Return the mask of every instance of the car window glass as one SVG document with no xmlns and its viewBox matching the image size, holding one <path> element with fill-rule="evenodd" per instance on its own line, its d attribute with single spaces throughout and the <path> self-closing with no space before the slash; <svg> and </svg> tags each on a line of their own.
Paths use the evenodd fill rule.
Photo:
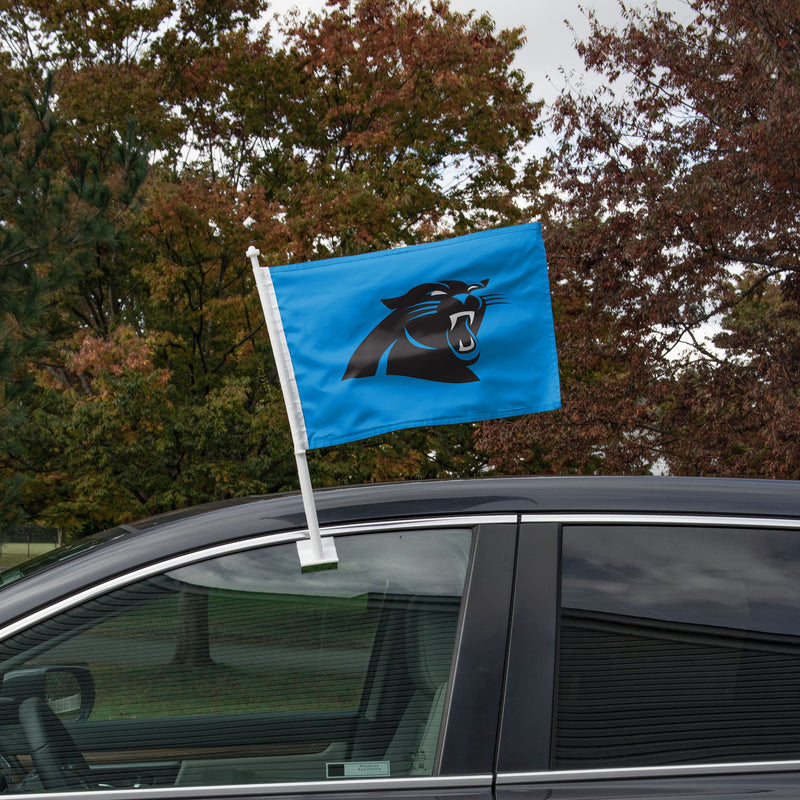
<svg viewBox="0 0 800 800">
<path fill-rule="evenodd" d="M 792 709 L 799 698 L 796 677 L 800 664 L 800 536 L 793 531 L 670 527 L 573 526 L 564 531 L 555 767 L 574 768 L 789 759 L 800 758 L 800 718 Z"/>
<path fill-rule="evenodd" d="M 89 550 L 97 548 L 124 535 L 126 531 L 121 528 L 114 528 L 73 543 L 45 552 L 18 565 L 5 570 L 0 573 L 0 590 L 11 584 L 40 572 L 52 566 L 75 557 Z"/>
<path fill-rule="evenodd" d="M 13 791 L 151 787 L 401 777 L 433 773 L 471 540 L 468 530 L 431 530 L 338 537 L 339 569 L 302 573 L 294 542 L 218 557 L 160 574 L 89 601 L 0 643 L 3 675 L 0 752 L 14 768 L 4 770 L 6 785 Z M 32 748 L 29 727 L 42 729 L 56 764 L 27 770 Z"/>
</svg>

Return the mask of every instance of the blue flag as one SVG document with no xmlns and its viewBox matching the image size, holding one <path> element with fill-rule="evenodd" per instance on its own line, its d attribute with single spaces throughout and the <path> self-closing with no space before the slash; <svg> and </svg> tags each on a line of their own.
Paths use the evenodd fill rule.
<svg viewBox="0 0 800 800">
<path fill-rule="evenodd" d="M 255 269 L 266 316 L 272 314 L 278 327 L 270 330 L 274 349 L 287 359 L 284 387 L 297 448 L 304 449 L 334 445 L 404 428 L 491 419 L 554 409 L 560 406 L 558 371 L 546 260 L 539 222 L 481 232 L 447 240 L 350 257 Z"/>
</svg>

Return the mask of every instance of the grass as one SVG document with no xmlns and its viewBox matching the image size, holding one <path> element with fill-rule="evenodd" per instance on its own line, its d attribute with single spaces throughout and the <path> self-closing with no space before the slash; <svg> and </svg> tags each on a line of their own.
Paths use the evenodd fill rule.
<svg viewBox="0 0 800 800">
<path fill-rule="evenodd" d="M 181 624 L 178 595 L 162 597 L 132 608 L 84 632 L 69 644 L 73 653 L 77 649 L 92 672 L 96 685 L 96 700 L 92 719 L 110 719 L 219 714 L 351 709 L 358 706 L 365 676 L 356 672 L 304 671 L 296 666 L 304 660 L 324 661 L 326 648 L 352 649 L 364 653 L 363 664 L 374 639 L 377 617 L 368 609 L 366 598 L 341 599 L 211 592 L 208 599 L 207 617 L 210 641 L 226 648 L 226 663 L 187 667 L 168 663 L 178 640 Z M 281 653 L 290 659 L 291 669 L 280 665 Z M 48 658 L 58 657 L 55 650 Z"/>
<path fill-rule="evenodd" d="M 344 675 L 327 673 L 323 676 L 303 676 L 294 671 L 243 670 L 223 665 L 190 668 L 164 664 L 156 667 L 100 666 L 89 664 L 97 685 L 97 699 L 91 719 L 149 718 L 153 717 L 346 709 L 358 706 L 364 676 L 348 674 Z"/>
<path fill-rule="evenodd" d="M 211 592 L 208 605 L 208 625 L 211 638 L 220 641 L 234 641 L 254 643 L 308 646 L 330 646 L 356 647 L 371 646 L 375 620 L 368 609 L 366 596 L 345 599 L 225 592 Z M 178 594 L 150 601 L 147 605 L 127 611 L 97 626 L 92 630 L 106 635 L 127 636 L 172 637 L 177 635 L 179 623 Z"/>
<path fill-rule="evenodd" d="M 48 543 L 15 543 L 3 542 L 0 546 L 0 570 L 17 566 L 28 560 L 51 550 L 55 549 L 55 545 Z"/>
</svg>

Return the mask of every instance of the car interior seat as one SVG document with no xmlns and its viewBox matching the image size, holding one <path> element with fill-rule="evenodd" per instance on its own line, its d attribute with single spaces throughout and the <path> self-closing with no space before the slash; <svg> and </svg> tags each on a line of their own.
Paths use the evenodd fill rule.
<svg viewBox="0 0 800 800">
<path fill-rule="evenodd" d="M 443 715 L 447 686 L 453 655 L 458 606 L 426 599 L 417 599 L 410 604 L 406 612 L 405 633 L 405 648 L 406 670 L 412 685 L 412 693 L 385 754 L 385 760 L 390 761 L 391 776 L 432 775 Z"/>
</svg>

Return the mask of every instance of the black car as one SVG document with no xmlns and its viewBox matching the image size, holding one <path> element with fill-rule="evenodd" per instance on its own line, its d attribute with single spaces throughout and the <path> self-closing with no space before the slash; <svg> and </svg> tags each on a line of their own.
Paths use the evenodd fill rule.
<svg viewBox="0 0 800 800">
<path fill-rule="evenodd" d="M 0 575 L 0 787 L 7 793 L 100 793 L 103 797 L 224 798 L 267 796 L 380 800 L 407 797 L 465 800 L 526 800 L 598 798 L 797 798 L 800 794 L 800 483 L 645 477 L 492 479 L 357 487 L 318 492 L 317 506 L 324 537 L 335 537 L 336 569 L 303 570 L 296 545 L 307 536 L 300 497 L 287 495 L 208 506 L 119 527 Z"/>
</svg>

